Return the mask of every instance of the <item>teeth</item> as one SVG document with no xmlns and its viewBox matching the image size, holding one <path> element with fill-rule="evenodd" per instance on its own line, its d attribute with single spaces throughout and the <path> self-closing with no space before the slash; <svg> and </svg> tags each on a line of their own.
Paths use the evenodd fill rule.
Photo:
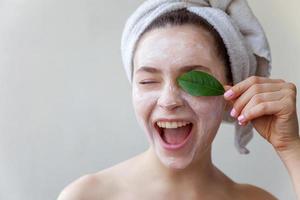
<svg viewBox="0 0 300 200">
<path fill-rule="evenodd" d="M 185 126 L 191 123 L 192 122 L 187 122 L 183 121 L 177 122 L 173 121 L 175 122 L 168 122 L 158 121 L 157 124 L 160 128 L 177 128 Z"/>
</svg>

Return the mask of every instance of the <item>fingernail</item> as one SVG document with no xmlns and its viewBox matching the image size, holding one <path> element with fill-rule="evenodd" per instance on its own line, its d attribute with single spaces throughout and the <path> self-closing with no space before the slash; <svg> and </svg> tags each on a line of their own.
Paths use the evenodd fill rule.
<svg viewBox="0 0 300 200">
<path fill-rule="evenodd" d="M 233 91 L 231 89 L 227 91 L 224 93 L 224 96 L 228 98 L 229 97 L 233 96 Z"/>
<path fill-rule="evenodd" d="M 242 125 L 242 123 L 240 122 L 237 123 L 240 125 Z"/>
<path fill-rule="evenodd" d="M 230 113 L 230 114 L 232 117 L 236 117 L 237 113 L 235 109 L 233 108 Z"/>
<path fill-rule="evenodd" d="M 245 119 L 244 115 L 240 115 L 238 118 L 238 121 L 242 123 L 243 121 L 244 123 Z"/>
</svg>

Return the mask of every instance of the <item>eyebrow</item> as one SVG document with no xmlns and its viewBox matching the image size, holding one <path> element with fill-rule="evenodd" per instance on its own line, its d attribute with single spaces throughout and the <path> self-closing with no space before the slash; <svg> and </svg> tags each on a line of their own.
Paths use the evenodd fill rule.
<svg viewBox="0 0 300 200">
<path fill-rule="evenodd" d="M 209 68 L 201 65 L 191 65 L 187 66 L 181 67 L 179 71 L 181 72 L 181 73 L 190 71 L 198 69 L 212 71 Z M 161 72 L 161 70 L 153 67 L 145 66 L 143 66 L 138 69 L 137 69 L 136 73 L 141 72 L 157 73 Z"/>
</svg>

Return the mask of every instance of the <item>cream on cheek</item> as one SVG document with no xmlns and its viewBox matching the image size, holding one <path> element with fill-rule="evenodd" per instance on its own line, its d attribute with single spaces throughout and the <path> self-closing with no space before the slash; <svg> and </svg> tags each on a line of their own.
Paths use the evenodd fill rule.
<svg viewBox="0 0 300 200">
<path fill-rule="evenodd" d="M 132 101 L 137 121 L 143 130 L 146 134 L 149 142 L 153 145 L 153 134 L 151 130 L 153 130 L 151 126 L 151 120 L 150 122 L 151 117 L 151 113 L 155 106 L 158 98 L 159 98 L 159 92 L 154 90 L 150 91 L 145 91 L 139 88 L 138 83 L 133 82 L 132 89 Z"/>
<path fill-rule="evenodd" d="M 224 105 L 224 100 L 222 96 L 215 96 L 213 97 L 190 97 L 188 101 L 190 106 L 192 107 L 197 119 L 197 125 L 196 123 L 197 131 L 197 145 L 195 145 L 203 150 L 207 148 L 212 142 L 218 129 L 223 117 L 223 112 L 225 104 Z"/>
</svg>

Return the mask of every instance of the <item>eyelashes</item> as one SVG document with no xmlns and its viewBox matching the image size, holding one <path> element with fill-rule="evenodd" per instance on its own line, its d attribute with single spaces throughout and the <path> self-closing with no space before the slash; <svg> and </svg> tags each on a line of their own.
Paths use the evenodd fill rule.
<svg viewBox="0 0 300 200">
<path fill-rule="evenodd" d="M 153 84 L 158 82 L 155 81 L 142 81 L 138 83 L 142 85 L 149 84 Z"/>
</svg>

